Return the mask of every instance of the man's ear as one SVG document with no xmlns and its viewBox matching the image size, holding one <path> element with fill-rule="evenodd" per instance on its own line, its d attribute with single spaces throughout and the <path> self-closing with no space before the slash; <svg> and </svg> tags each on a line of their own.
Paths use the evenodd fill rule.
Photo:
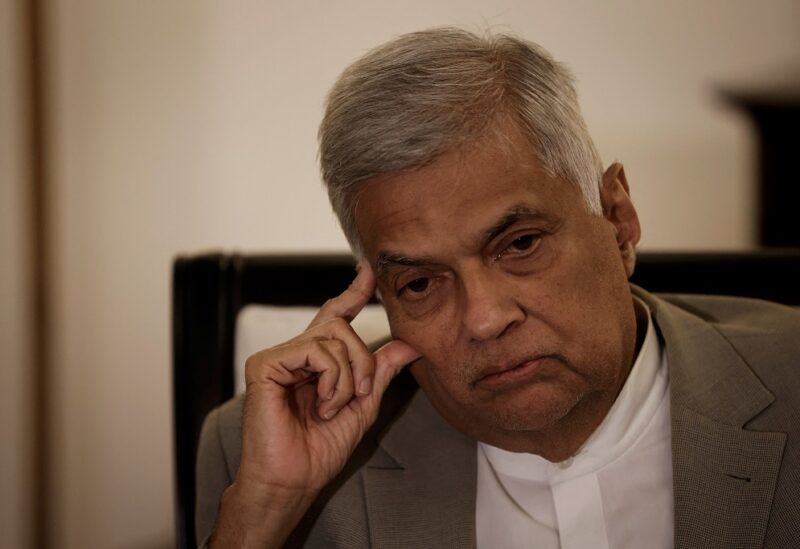
<svg viewBox="0 0 800 549">
<path fill-rule="evenodd" d="M 613 225 L 620 254 L 628 277 L 632 275 L 635 266 L 636 252 L 635 248 L 639 241 L 641 234 L 641 229 L 637 213 L 631 200 L 629 188 L 623 166 L 619 163 L 614 163 L 604 173 L 600 190 L 600 195 L 604 218 Z"/>
</svg>

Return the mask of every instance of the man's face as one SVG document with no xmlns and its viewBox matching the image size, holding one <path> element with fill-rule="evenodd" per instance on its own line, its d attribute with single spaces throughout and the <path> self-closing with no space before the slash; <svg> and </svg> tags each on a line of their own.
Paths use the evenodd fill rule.
<svg viewBox="0 0 800 549">
<path fill-rule="evenodd" d="M 628 197 L 624 174 L 618 166 L 608 169 L 602 191 L 605 216 L 590 215 L 577 186 L 547 175 L 538 164 L 532 147 L 513 125 L 507 125 L 503 145 L 488 139 L 446 153 L 430 164 L 414 171 L 382 176 L 366 183 L 358 198 L 356 220 L 365 255 L 375 270 L 394 337 L 404 340 L 424 356 L 411 370 L 435 407 L 456 428 L 477 439 L 512 450 L 529 451 L 558 458 L 566 446 L 581 444 L 605 416 L 624 382 L 635 353 L 636 325 L 627 278 L 633 267 L 633 247 L 639 236 L 638 220 Z M 581 442 L 559 442 L 567 435 Z"/>
</svg>

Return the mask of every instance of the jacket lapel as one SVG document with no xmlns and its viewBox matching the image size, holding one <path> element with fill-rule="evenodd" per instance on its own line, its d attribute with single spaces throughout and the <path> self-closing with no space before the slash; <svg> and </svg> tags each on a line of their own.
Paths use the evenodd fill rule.
<svg viewBox="0 0 800 549">
<path fill-rule="evenodd" d="M 446 424 L 434 410 L 422 391 L 418 391 L 410 403 L 407 412 L 400 417 L 381 443 L 380 454 L 375 456 L 364 471 L 364 485 L 372 547 L 381 548 L 435 547 L 440 548 L 466 548 L 475 546 L 476 443 Z"/>
<path fill-rule="evenodd" d="M 666 343 L 671 382 L 671 412 L 675 514 L 675 547 L 698 546 L 705 543 L 715 546 L 760 547 L 763 542 L 786 437 L 783 433 L 747 431 L 743 428 L 775 399 L 727 340 L 707 322 L 636 288 L 636 293 L 648 303 Z"/>
</svg>

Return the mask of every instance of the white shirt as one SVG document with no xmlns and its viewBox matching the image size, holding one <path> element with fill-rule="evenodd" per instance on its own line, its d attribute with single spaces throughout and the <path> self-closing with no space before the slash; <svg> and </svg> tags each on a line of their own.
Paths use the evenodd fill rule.
<svg viewBox="0 0 800 549">
<path fill-rule="evenodd" d="M 673 546 L 673 506 L 668 366 L 665 352 L 648 311 L 648 328 L 642 347 L 620 394 L 602 423 L 573 457 L 559 463 L 552 463 L 537 455 L 510 452 L 482 443 L 478 443 L 478 460 L 476 525 L 477 547 L 481 549 L 524 548 L 665 548 Z"/>
</svg>

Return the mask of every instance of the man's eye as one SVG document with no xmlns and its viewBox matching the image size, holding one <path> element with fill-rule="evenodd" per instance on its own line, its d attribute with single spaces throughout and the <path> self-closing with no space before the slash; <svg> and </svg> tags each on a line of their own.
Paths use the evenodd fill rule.
<svg viewBox="0 0 800 549">
<path fill-rule="evenodd" d="M 422 293 L 426 291 L 429 285 L 430 279 L 428 278 L 418 278 L 413 280 L 404 286 L 402 290 L 406 290 L 412 293 Z"/>
<path fill-rule="evenodd" d="M 528 234 L 517 238 L 511 243 L 509 247 L 516 251 L 526 251 L 530 249 L 538 239 L 538 236 L 532 234 Z"/>
<path fill-rule="evenodd" d="M 500 246 L 500 251 L 494 259 L 525 259 L 533 256 L 536 252 L 542 242 L 542 233 L 532 232 L 513 237 L 512 241 L 507 240 Z"/>
</svg>

